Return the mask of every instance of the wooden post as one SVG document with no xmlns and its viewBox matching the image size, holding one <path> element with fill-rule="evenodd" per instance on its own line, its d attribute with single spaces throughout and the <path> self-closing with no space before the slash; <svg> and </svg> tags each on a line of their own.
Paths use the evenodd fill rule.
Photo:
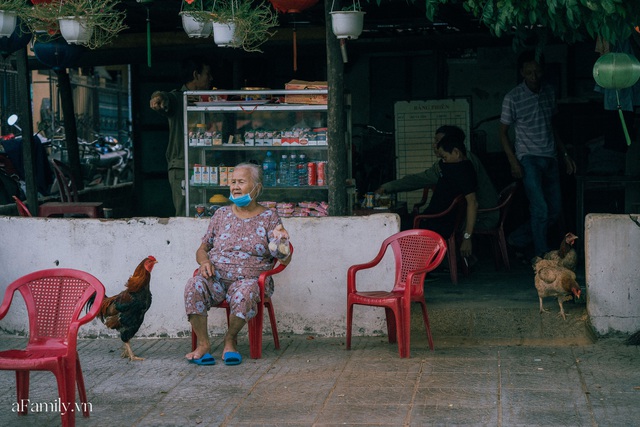
<svg viewBox="0 0 640 427">
<path fill-rule="evenodd" d="M 69 74 L 65 68 L 56 70 L 58 81 L 65 133 L 66 146 L 68 154 L 68 162 L 73 174 L 73 178 L 79 191 L 84 188 L 84 184 L 80 162 L 78 140 L 73 98 L 71 84 Z"/>
<path fill-rule="evenodd" d="M 22 126 L 22 142 L 23 164 L 25 178 L 27 203 L 32 215 L 36 216 L 38 211 L 38 194 L 35 176 L 35 158 L 34 147 L 32 143 L 33 133 L 33 123 L 31 107 L 32 103 L 31 96 L 27 95 L 20 104 L 20 108 L 19 115 Z M 18 81 L 18 93 L 25 94 L 31 94 L 30 81 L 30 77 L 27 60 L 27 48 L 25 47 L 16 52 L 16 66 Z"/>
<path fill-rule="evenodd" d="M 348 169 L 347 160 L 347 147 L 345 135 L 344 77 L 344 66 L 339 41 L 333 33 L 330 24 L 325 26 L 327 57 L 328 106 L 327 120 L 328 130 L 327 134 L 328 144 L 328 157 L 327 172 L 329 188 L 328 195 L 329 215 L 334 216 L 348 215 L 347 193 L 346 182 Z M 332 3 L 327 1 L 325 5 L 325 19 L 327 23 L 332 22 L 330 14 Z"/>
</svg>

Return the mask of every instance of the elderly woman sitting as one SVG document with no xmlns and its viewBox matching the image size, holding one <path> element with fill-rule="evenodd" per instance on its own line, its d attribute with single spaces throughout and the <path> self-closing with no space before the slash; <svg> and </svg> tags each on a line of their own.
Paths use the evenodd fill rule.
<svg viewBox="0 0 640 427">
<path fill-rule="evenodd" d="M 219 208 L 210 220 L 208 228 L 196 253 L 196 260 L 200 266 L 199 273 L 186 283 L 184 295 L 186 313 L 197 338 L 197 348 L 185 356 L 189 361 L 199 364 L 215 364 L 215 359 L 210 355 L 211 346 L 207 329 L 207 313 L 210 308 L 226 300 L 230 307 L 229 328 L 224 338 L 223 359 L 227 365 L 239 364 L 243 359 L 237 350 L 237 336 L 247 321 L 256 315 L 259 298 L 258 276 L 264 271 L 271 269 L 277 255 L 281 263 L 288 264 L 291 257 L 270 251 L 269 242 L 273 239 L 290 238 L 277 213 L 258 204 L 255 200 L 262 190 L 262 169 L 255 164 L 241 163 L 235 167 L 229 183 L 231 205 Z M 265 295 L 271 296 L 274 290 L 273 281 L 269 277 L 265 284 Z"/>
</svg>

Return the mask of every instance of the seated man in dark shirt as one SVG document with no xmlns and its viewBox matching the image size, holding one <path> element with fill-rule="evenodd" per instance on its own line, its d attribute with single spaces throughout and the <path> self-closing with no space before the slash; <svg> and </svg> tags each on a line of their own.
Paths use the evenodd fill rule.
<svg viewBox="0 0 640 427">
<path fill-rule="evenodd" d="M 439 158 L 440 175 L 435 188 L 434 193 L 428 206 L 423 213 L 428 214 L 444 212 L 458 195 L 464 195 L 467 203 L 466 218 L 463 241 L 460 247 L 460 252 L 463 257 L 468 257 L 472 255 L 472 243 L 471 239 L 476 221 L 478 203 L 476 198 L 477 182 L 476 170 L 466 155 L 466 149 L 463 140 L 452 135 L 445 135 L 437 144 L 437 154 Z M 429 220 L 426 225 L 427 228 L 437 232 L 445 238 L 449 237 L 453 231 L 455 218 L 451 215 L 441 218 Z"/>
</svg>

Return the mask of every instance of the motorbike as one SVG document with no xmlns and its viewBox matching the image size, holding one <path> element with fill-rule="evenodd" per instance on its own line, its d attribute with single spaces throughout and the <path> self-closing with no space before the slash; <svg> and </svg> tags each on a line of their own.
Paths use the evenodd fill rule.
<svg viewBox="0 0 640 427">
<path fill-rule="evenodd" d="M 78 142 L 83 179 L 86 186 L 111 186 L 123 182 L 132 181 L 133 177 L 132 149 L 119 143 L 115 137 L 96 134 L 95 139 L 90 142 L 78 137 Z M 64 128 L 60 126 L 56 130 L 53 140 L 53 148 L 51 157 L 63 162 L 67 162 L 66 144 L 64 140 Z"/>
<path fill-rule="evenodd" d="M 23 144 L 23 135 L 13 133 L 1 137 L 0 142 L 0 153 L 5 172 L 9 172 L 17 181 L 20 187 L 22 193 L 19 197 L 24 195 L 26 191 L 22 142 Z M 36 186 L 38 193 L 43 196 L 49 195 L 54 181 L 54 175 L 48 159 L 48 154 L 47 149 L 50 142 L 41 132 L 36 132 L 31 139 L 33 147 Z M 22 130 L 17 124 L 18 120 L 18 116 L 14 114 L 9 116 L 7 123 L 10 126 L 16 128 L 21 134 Z"/>
</svg>

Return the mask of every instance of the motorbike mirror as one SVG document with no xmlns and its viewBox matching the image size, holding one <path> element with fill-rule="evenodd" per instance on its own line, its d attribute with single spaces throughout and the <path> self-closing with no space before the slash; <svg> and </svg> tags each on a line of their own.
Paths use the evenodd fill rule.
<svg viewBox="0 0 640 427">
<path fill-rule="evenodd" d="M 18 119 L 18 116 L 15 114 L 13 114 L 8 117 L 7 122 L 9 126 L 13 126 L 17 123 Z"/>
<path fill-rule="evenodd" d="M 16 124 L 18 120 L 18 116 L 15 114 L 11 114 L 7 120 L 7 122 L 10 126 L 14 126 L 20 132 L 22 132 L 22 129 Z"/>
</svg>

